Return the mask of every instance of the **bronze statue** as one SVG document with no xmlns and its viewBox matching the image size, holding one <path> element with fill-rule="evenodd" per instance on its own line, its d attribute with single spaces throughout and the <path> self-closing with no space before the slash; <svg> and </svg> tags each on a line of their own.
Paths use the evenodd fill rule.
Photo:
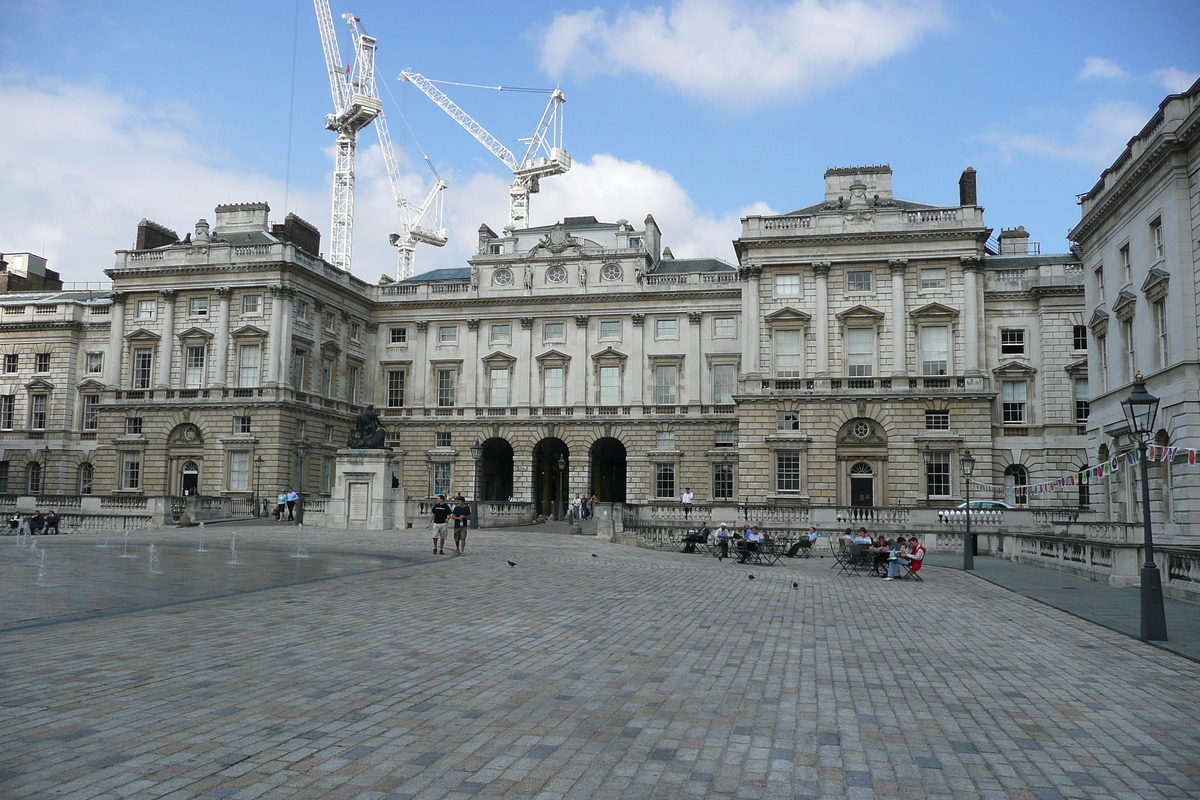
<svg viewBox="0 0 1200 800">
<path fill-rule="evenodd" d="M 357 416 L 355 424 L 355 431 L 348 439 L 346 448 L 355 449 L 374 449 L 391 450 L 385 443 L 387 432 L 381 423 L 373 404 L 368 404 L 364 410 Z"/>
</svg>

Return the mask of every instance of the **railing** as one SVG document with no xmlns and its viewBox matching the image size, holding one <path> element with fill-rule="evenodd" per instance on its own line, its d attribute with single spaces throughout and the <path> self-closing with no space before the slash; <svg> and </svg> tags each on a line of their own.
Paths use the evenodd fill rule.
<svg viewBox="0 0 1200 800">
<path fill-rule="evenodd" d="M 78 495 L 38 495 L 38 507 L 55 510 L 66 508 L 82 508 L 82 497 Z"/>
<path fill-rule="evenodd" d="M 949 392 L 968 389 L 966 377 L 950 376 L 924 377 L 919 376 L 910 378 L 855 377 L 815 378 L 768 378 L 761 381 L 763 391 L 817 393 L 850 391 L 859 392 L 888 391 L 892 392 L 915 391 Z M 980 378 L 977 383 L 980 389 L 986 388 L 987 378 Z"/>
<path fill-rule="evenodd" d="M 1004 523 L 1004 511 L 1000 509 L 972 509 L 970 511 L 970 521 L 973 526 L 995 526 Z M 960 525 L 965 525 L 967 520 L 967 509 L 945 509 L 938 511 L 938 521 L 943 524 Z"/>
<path fill-rule="evenodd" d="M 434 283 L 430 284 L 430 294 L 457 294 L 471 291 L 471 285 L 468 281 L 464 283 Z"/>
<path fill-rule="evenodd" d="M 688 283 L 688 274 L 674 274 L 656 275 L 652 274 L 645 276 L 645 283 L 650 286 L 673 285 L 684 285 Z"/>
<path fill-rule="evenodd" d="M 907 212 L 906 218 L 909 223 L 919 223 L 949 221 L 957 221 L 959 217 L 958 209 L 950 208 L 943 209 L 916 211 Z"/>
<path fill-rule="evenodd" d="M 868 524 L 907 524 L 909 520 L 909 508 L 896 506 L 867 507 L 855 506 L 837 506 L 835 512 L 837 522 Z"/>
<path fill-rule="evenodd" d="M 160 261 L 164 259 L 164 252 L 155 252 L 142 252 L 130 253 L 128 256 L 129 261 L 134 262 L 145 262 Z"/>
<path fill-rule="evenodd" d="M 255 499 L 250 496 L 232 496 L 229 498 L 230 506 L 230 511 L 233 516 L 253 516 L 255 508 Z"/>
<path fill-rule="evenodd" d="M 305 497 L 303 500 L 303 506 L 305 513 L 322 514 L 326 513 L 328 499 L 324 498 L 311 498 Z"/>
<path fill-rule="evenodd" d="M 762 223 L 763 230 L 783 230 L 806 229 L 811 227 L 812 223 L 812 216 L 790 216 L 788 217 L 771 217 L 763 218 Z"/>
<path fill-rule="evenodd" d="M 270 255 L 273 247 L 269 244 L 259 244 L 257 245 L 243 245 L 234 247 L 234 254 L 237 256 L 259 256 Z"/>
<path fill-rule="evenodd" d="M 128 497 L 124 496 L 106 496 L 100 498 L 100 508 L 105 509 L 144 510 L 148 508 L 148 500 L 146 497 L 132 496 Z"/>
<path fill-rule="evenodd" d="M 702 283 L 719 284 L 734 283 L 738 280 L 736 271 L 723 271 L 725 272 L 705 273 L 701 273 L 701 279 Z"/>
<path fill-rule="evenodd" d="M 416 295 L 419 287 L 415 284 L 389 284 L 381 287 L 379 292 L 383 295 L 389 295 L 393 296 L 400 295 Z"/>
<path fill-rule="evenodd" d="M 1187 599 L 1200 600 L 1200 551 L 1194 550 L 1179 550 L 1171 549 L 1165 551 L 1166 569 L 1165 575 L 1168 588 L 1174 589 Z"/>
</svg>

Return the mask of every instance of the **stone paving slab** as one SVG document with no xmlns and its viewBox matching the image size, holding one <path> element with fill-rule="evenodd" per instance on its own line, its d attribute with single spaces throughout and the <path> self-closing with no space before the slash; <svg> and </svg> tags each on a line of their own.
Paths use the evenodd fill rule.
<svg viewBox="0 0 1200 800">
<path fill-rule="evenodd" d="M 923 584 L 836 576 L 820 559 L 751 568 L 698 556 L 648 551 L 535 532 L 475 532 L 466 558 L 427 556 L 423 532 L 351 533 L 313 533 L 310 551 L 382 560 L 378 569 L 343 569 L 314 581 L 271 584 L 268 561 L 288 557 L 273 532 L 247 533 L 245 549 L 263 554 L 255 570 L 182 560 L 161 577 L 170 584 L 255 581 L 255 592 L 193 592 L 188 602 L 161 604 L 114 600 L 103 615 L 73 618 L 61 605 L 38 626 L 0 630 L 0 797 L 7 798 L 501 798 L 1015 798 L 1182 798 L 1200 795 L 1200 665 L 951 570 L 934 569 Z M 24 561 L 20 574 L 0 587 L 0 608 L 22 600 L 36 617 L 46 605 Z M 94 560 L 95 537 L 81 536 L 62 548 L 60 561 Z M 93 592 L 125 597 L 107 583 L 129 579 L 121 571 L 96 569 Z M 189 532 L 148 533 L 182 549 Z M 0 569 L 21 555 L 0 549 Z"/>
</svg>

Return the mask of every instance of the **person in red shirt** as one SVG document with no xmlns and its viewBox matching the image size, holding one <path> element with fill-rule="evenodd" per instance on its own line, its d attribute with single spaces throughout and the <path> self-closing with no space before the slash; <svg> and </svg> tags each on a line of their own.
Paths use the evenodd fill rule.
<svg viewBox="0 0 1200 800">
<path fill-rule="evenodd" d="M 908 553 L 902 556 L 899 555 L 893 559 L 889 559 L 888 574 L 884 580 L 892 580 L 896 579 L 899 567 L 903 565 L 909 565 L 913 573 L 917 573 L 921 568 L 926 550 L 916 537 L 910 537 Z"/>
</svg>

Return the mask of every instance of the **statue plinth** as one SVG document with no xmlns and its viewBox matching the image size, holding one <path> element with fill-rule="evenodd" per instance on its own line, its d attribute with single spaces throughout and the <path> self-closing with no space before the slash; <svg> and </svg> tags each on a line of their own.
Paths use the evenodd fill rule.
<svg viewBox="0 0 1200 800">
<path fill-rule="evenodd" d="M 328 505 L 327 524 L 348 529 L 384 530 L 393 528 L 395 516 L 392 483 L 394 453 L 389 449 L 345 448 L 337 450 L 334 493 Z"/>
</svg>

